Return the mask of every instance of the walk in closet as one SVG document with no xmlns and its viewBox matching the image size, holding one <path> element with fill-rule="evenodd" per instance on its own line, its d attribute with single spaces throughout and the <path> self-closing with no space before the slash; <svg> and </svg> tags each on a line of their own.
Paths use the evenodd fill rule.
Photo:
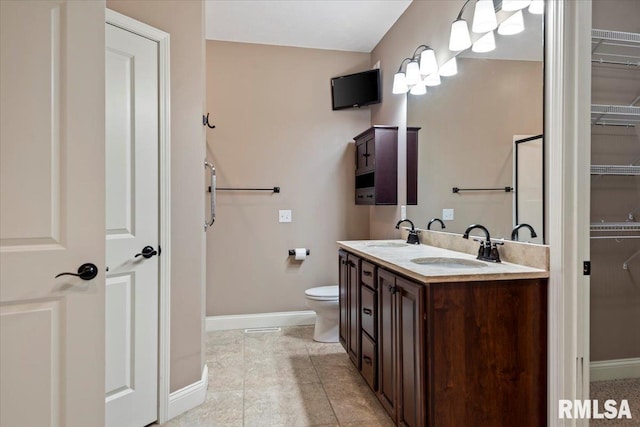
<svg viewBox="0 0 640 427">
<path fill-rule="evenodd" d="M 598 398 L 603 393 L 610 395 L 617 386 L 621 398 L 625 398 L 625 388 L 638 386 L 640 374 L 640 19 L 640 2 L 620 0 L 607 1 L 595 0 L 593 4 L 592 28 L 591 147 L 591 246 L 590 342 L 591 376 L 591 398 Z"/>
</svg>

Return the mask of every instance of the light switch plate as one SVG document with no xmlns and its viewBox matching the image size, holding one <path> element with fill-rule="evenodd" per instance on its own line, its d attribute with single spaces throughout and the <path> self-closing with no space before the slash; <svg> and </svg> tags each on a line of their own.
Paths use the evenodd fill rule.
<svg viewBox="0 0 640 427">
<path fill-rule="evenodd" d="M 401 206 L 401 220 L 405 220 L 407 217 L 407 215 L 406 206 L 402 205 Z"/>
<path fill-rule="evenodd" d="M 454 209 L 443 209 L 442 212 L 442 219 L 446 221 L 449 221 L 454 220 Z"/>
<path fill-rule="evenodd" d="M 290 210 L 279 210 L 279 222 L 282 223 L 291 223 L 292 221 L 292 211 Z"/>
</svg>

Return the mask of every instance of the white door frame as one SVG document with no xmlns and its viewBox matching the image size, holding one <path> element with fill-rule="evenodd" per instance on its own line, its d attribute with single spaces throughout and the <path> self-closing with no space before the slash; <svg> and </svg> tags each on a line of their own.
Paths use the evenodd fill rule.
<svg viewBox="0 0 640 427">
<path fill-rule="evenodd" d="M 159 290 L 158 361 L 158 423 L 165 423 L 168 419 L 168 414 L 170 387 L 170 333 L 171 273 L 170 269 L 171 261 L 171 250 L 170 233 L 171 229 L 170 168 L 170 58 L 170 34 L 106 8 L 106 23 L 134 33 L 158 43 L 159 86 L 158 91 L 159 113 L 159 244 L 161 251 L 159 258 Z"/>
<path fill-rule="evenodd" d="M 546 111 L 545 138 L 548 142 L 549 200 L 548 205 L 550 258 L 549 305 L 548 426 L 587 426 L 589 420 L 560 420 L 558 416 L 559 399 L 587 399 L 589 395 L 589 317 L 589 277 L 583 275 L 583 261 L 589 260 L 590 180 L 590 79 L 591 55 L 591 0 L 575 2 L 567 1 L 546 1 L 546 80 L 545 85 Z"/>
</svg>

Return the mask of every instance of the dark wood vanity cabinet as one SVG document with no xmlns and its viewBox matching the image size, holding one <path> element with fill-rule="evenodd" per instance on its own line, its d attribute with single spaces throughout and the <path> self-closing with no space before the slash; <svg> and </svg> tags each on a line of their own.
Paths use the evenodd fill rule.
<svg viewBox="0 0 640 427">
<path fill-rule="evenodd" d="M 360 369 L 360 318 L 359 314 L 360 306 L 360 269 L 361 261 L 358 257 L 340 250 L 339 255 L 340 268 L 339 281 L 339 302 L 340 308 L 339 312 L 340 322 L 339 329 L 340 337 L 340 341 L 355 365 Z"/>
<path fill-rule="evenodd" d="M 442 283 L 419 283 L 341 250 L 340 255 L 340 325 L 341 341 L 365 380 L 369 384 L 396 425 L 403 426 L 457 427 L 468 425 L 490 427 L 510 425 L 538 427 L 546 424 L 547 352 L 547 279 L 531 279 Z M 358 292 L 348 291 L 355 280 Z M 357 341 L 359 348 L 354 350 L 349 344 Z M 356 333 L 356 341 L 350 339 Z M 357 267 L 349 266 L 352 261 Z"/>
<path fill-rule="evenodd" d="M 379 334 L 378 339 L 380 344 L 379 367 L 379 382 L 378 395 L 381 402 L 391 417 L 399 425 L 413 427 L 424 426 L 426 417 L 425 392 L 425 356 L 424 351 L 426 318 L 424 304 L 424 286 L 408 280 L 386 270 L 380 268 L 378 272 L 379 294 Z"/>
</svg>

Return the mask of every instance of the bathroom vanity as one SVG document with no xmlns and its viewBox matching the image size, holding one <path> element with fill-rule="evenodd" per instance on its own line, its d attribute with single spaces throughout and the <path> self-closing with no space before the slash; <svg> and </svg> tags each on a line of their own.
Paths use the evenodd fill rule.
<svg viewBox="0 0 640 427">
<path fill-rule="evenodd" d="M 426 245 L 407 245 L 403 240 L 383 241 L 339 241 L 340 340 L 355 365 L 396 425 L 417 427 L 424 426 L 452 427 L 465 426 L 538 426 L 547 424 L 547 270 L 515 264 L 477 261 L 473 255 Z"/>
</svg>

